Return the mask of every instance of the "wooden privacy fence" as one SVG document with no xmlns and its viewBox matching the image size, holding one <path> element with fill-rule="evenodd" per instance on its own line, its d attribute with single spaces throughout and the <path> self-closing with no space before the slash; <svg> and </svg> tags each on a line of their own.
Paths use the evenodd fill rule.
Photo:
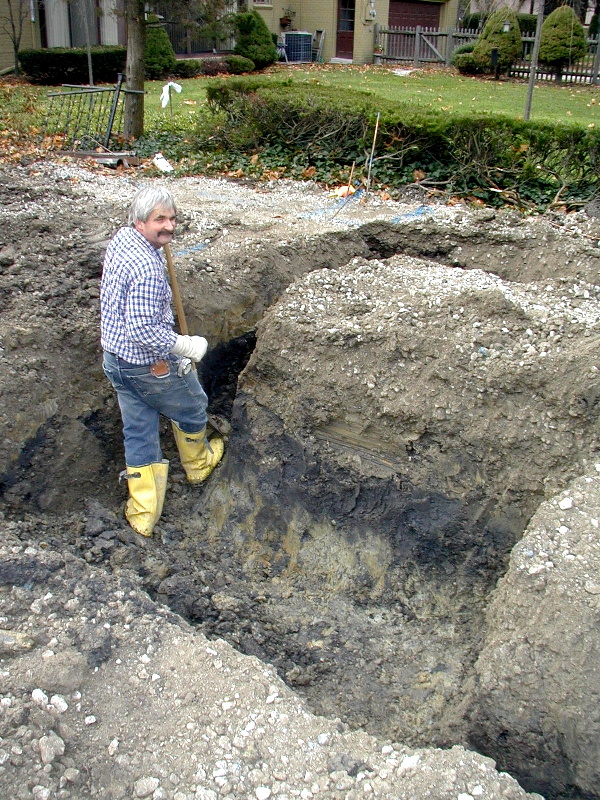
<svg viewBox="0 0 600 800">
<path fill-rule="evenodd" d="M 375 29 L 375 57 L 385 61 L 389 60 L 393 61 L 410 62 L 416 67 L 422 64 L 441 63 L 449 67 L 453 52 L 459 46 L 476 40 L 479 35 L 477 31 L 462 29 L 450 29 L 443 31 L 436 28 L 430 28 L 418 26 L 414 28 L 381 28 L 376 24 Z"/>
<path fill-rule="evenodd" d="M 409 62 L 415 67 L 431 64 L 450 65 L 453 54 L 457 47 L 475 41 L 479 35 L 478 31 L 460 28 L 443 30 L 418 26 L 414 28 L 383 28 L 375 25 L 374 62 Z M 588 37 L 588 54 L 578 61 L 566 66 L 562 74 L 563 82 L 599 84 L 600 60 L 600 47 L 598 37 Z M 533 50 L 534 36 L 522 36 L 523 49 L 521 58 L 513 64 L 509 73 L 511 77 L 525 78 L 529 76 L 531 54 Z M 539 64 L 536 74 L 536 80 L 555 80 L 554 72 Z"/>
</svg>

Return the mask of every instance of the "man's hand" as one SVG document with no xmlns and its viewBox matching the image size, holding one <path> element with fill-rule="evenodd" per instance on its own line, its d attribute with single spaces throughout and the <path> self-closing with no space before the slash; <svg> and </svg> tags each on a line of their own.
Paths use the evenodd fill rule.
<svg viewBox="0 0 600 800">
<path fill-rule="evenodd" d="M 209 344 L 205 338 L 200 336 L 178 335 L 176 342 L 171 351 L 174 354 L 184 358 L 188 358 L 195 362 L 200 362 L 206 352 Z"/>
</svg>

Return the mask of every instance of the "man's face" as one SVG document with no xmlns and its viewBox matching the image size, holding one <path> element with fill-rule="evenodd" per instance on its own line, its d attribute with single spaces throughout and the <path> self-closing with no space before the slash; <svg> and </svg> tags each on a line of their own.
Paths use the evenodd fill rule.
<svg viewBox="0 0 600 800">
<path fill-rule="evenodd" d="M 135 229 L 143 235 L 154 247 L 158 249 L 171 242 L 175 228 L 176 222 L 176 217 L 174 209 L 167 209 L 162 206 L 157 206 L 150 214 L 146 222 L 136 221 L 134 225 Z"/>
</svg>

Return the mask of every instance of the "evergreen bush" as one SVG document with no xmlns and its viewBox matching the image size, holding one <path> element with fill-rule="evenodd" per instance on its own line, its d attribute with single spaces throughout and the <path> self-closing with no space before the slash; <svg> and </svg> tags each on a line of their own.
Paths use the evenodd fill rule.
<svg viewBox="0 0 600 800">
<path fill-rule="evenodd" d="M 461 21 L 460 26 L 461 28 L 469 30 L 478 31 L 482 25 L 484 21 L 484 15 L 477 12 L 473 13 L 467 13 Z"/>
<path fill-rule="evenodd" d="M 522 50 L 521 35 L 515 12 L 504 6 L 490 16 L 482 33 L 477 40 L 473 53 L 474 60 L 481 70 L 488 73 L 495 72 L 496 77 L 508 71 L 512 63 L 521 56 Z M 497 49 L 497 64 L 492 66 L 492 54 Z M 508 33 L 503 31 L 503 26 L 507 21 L 510 26 Z"/>
<path fill-rule="evenodd" d="M 476 42 L 474 41 L 459 46 L 454 51 L 452 55 L 451 63 L 461 74 L 474 75 L 482 72 L 473 55 Z"/>
<path fill-rule="evenodd" d="M 542 28 L 539 53 L 539 60 L 555 71 L 557 84 L 561 82 L 563 69 L 567 64 L 575 62 L 587 53 L 588 47 L 584 29 L 572 8 L 568 6 L 560 6 L 551 13 L 544 22 Z"/>
<path fill-rule="evenodd" d="M 190 78 L 197 77 L 201 72 L 201 62 L 195 59 L 184 59 L 180 60 L 177 60 L 171 73 L 174 77 L 183 78 Z"/>
<path fill-rule="evenodd" d="M 254 62 L 248 58 L 238 55 L 233 54 L 225 57 L 224 60 L 227 66 L 228 72 L 232 74 L 241 74 L 251 72 L 253 72 L 255 68 Z"/>
<path fill-rule="evenodd" d="M 87 48 L 43 48 L 23 50 L 19 52 L 19 58 L 23 72 L 32 83 L 46 85 L 60 85 L 64 83 L 79 84 L 87 84 L 89 80 Z M 116 83 L 118 75 L 125 72 L 126 48 L 121 46 L 100 46 L 91 48 L 92 64 L 94 83 Z"/>
<path fill-rule="evenodd" d="M 594 13 L 591 19 L 589 24 L 588 33 L 590 37 L 597 37 L 600 29 L 599 22 L 599 15 L 596 13 Z"/>
<path fill-rule="evenodd" d="M 145 55 L 145 76 L 149 79 L 160 79 L 169 75 L 174 71 L 176 64 L 176 57 L 169 36 L 156 15 L 150 14 L 147 19 Z"/>
<path fill-rule="evenodd" d="M 261 15 L 256 11 L 238 13 L 233 19 L 238 33 L 237 42 L 234 48 L 234 54 L 251 60 L 257 69 L 262 69 L 277 61 L 277 50 L 269 30 Z"/>
<path fill-rule="evenodd" d="M 520 30 L 522 35 L 531 36 L 535 35 L 537 23 L 537 15 L 521 13 L 517 13 L 516 15 Z"/>
</svg>

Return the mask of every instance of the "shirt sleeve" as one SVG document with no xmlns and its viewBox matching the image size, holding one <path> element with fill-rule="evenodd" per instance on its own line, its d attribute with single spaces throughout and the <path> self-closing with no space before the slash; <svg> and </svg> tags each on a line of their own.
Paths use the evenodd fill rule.
<svg viewBox="0 0 600 800">
<path fill-rule="evenodd" d="M 167 357 L 176 341 L 176 334 L 172 329 L 173 320 L 166 282 L 162 276 L 153 272 L 132 282 L 127 294 L 125 320 L 126 334 L 135 343 L 156 352 L 157 357 Z"/>
</svg>

